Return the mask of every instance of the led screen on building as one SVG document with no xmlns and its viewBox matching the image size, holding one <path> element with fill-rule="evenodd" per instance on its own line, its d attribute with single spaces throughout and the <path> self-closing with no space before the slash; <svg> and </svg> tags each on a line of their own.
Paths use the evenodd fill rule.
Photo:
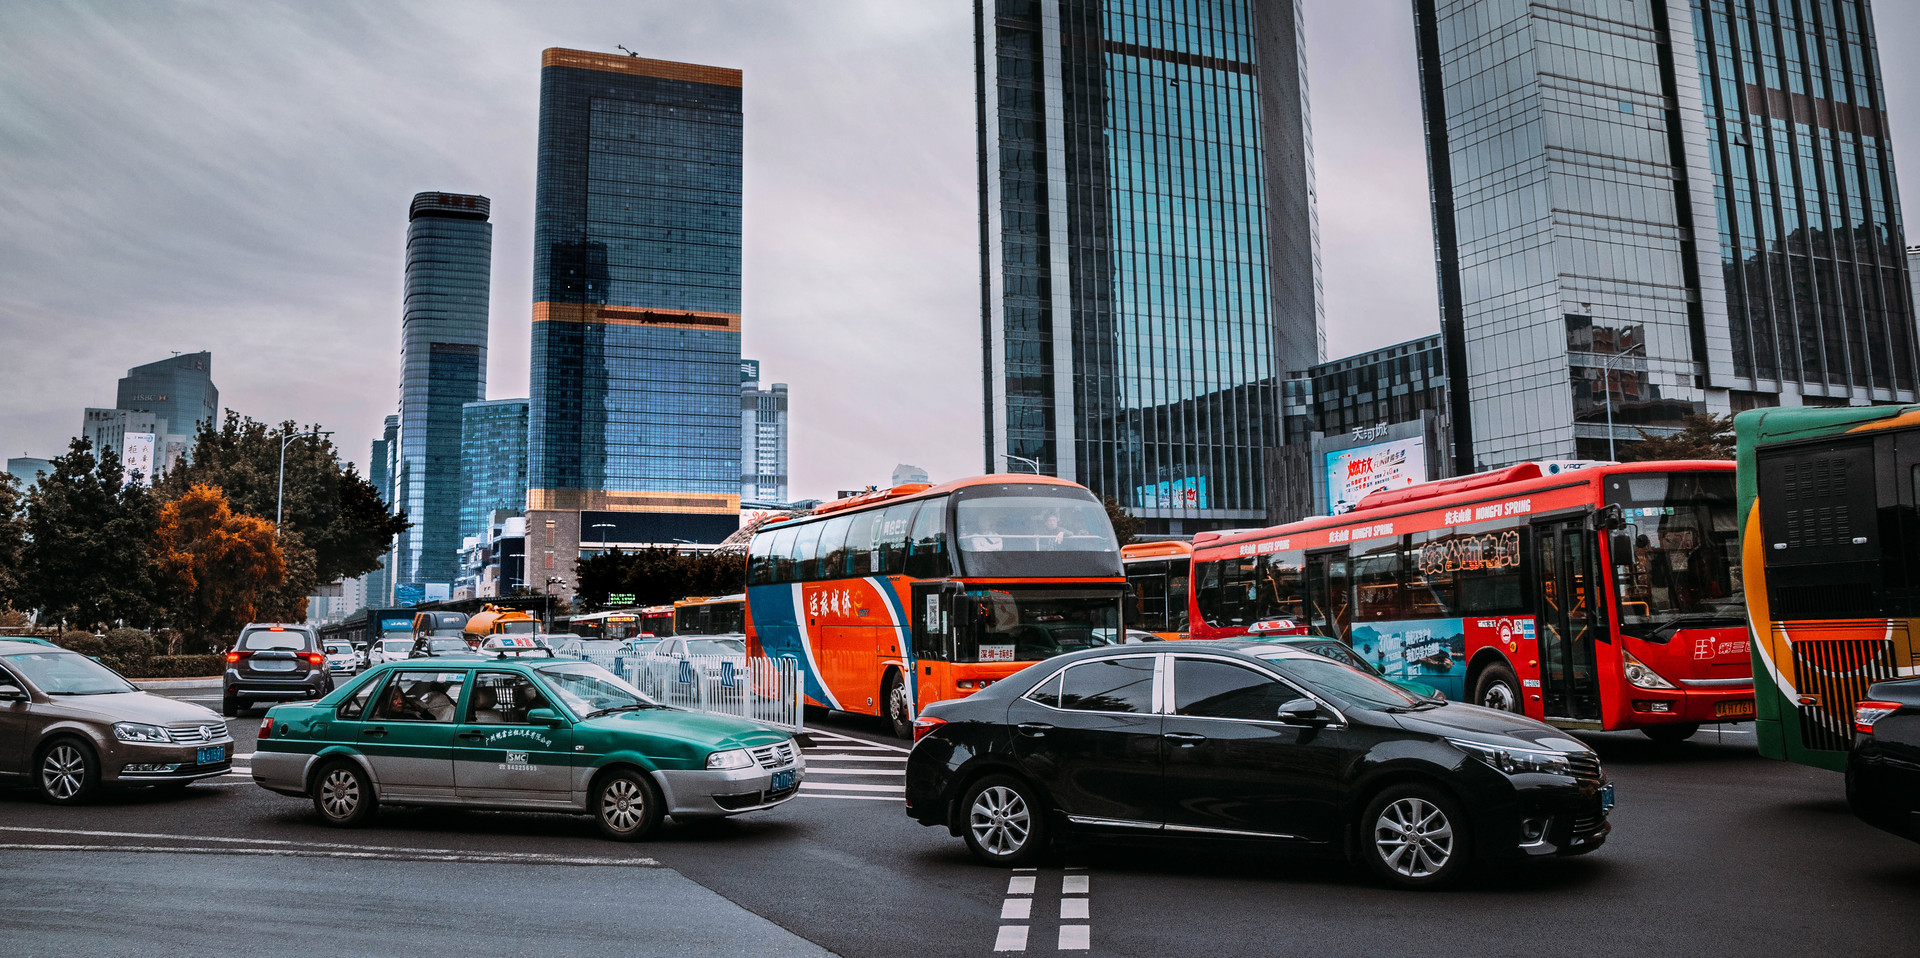
<svg viewBox="0 0 1920 958">
<path fill-rule="evenodd" d="M 1325 453 L 1327 500 L 1328 515 L 1336 515 L 1350 511 L 1368 494 L 1377 490 L 1401 488 L 1425 481 L 1428 477 L 1423 438 L 1411 437 Z"/>
<path fill-rule="evenodd" d="M 1208 483 L 1205 475 L 1136 487 L 1135 506 L 1142 508 L 1209 509 Z"/>
</svg>

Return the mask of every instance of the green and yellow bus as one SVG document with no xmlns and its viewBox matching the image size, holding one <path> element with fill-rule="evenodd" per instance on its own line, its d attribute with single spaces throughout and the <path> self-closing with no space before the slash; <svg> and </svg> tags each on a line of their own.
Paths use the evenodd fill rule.
<svg viewBox="0 0 1920 958">
<path fill-rule="evenodd" d="M 1917 674 L 1920 627 L 1920 406 L 1837 408 L 1785 407 L 1746 412 L 1737 417 L 1739 509 L 1745 591 L 1751 632 L 1759 746 L 1764 756 L 1841 771 L 1850 745 L 1854 708 L 1872 682 Z"/>
</svg>

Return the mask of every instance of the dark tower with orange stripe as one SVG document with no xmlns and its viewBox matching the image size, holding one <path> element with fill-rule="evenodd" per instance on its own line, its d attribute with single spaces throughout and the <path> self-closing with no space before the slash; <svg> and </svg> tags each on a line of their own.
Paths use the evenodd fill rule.
<svg viewBox="0 0 1920 958">
<path fill-rule="evenodd" d="M 551 48 L 543 53 L 537 175 L 529 428 L 527 586 L 538 589 L 554 576 L 556 592 L 570 592 L 581 539 L 631 546 L 719 541 L 738 527 L 742 160 L 742 76 L 740 70 Z"/>
</svg>

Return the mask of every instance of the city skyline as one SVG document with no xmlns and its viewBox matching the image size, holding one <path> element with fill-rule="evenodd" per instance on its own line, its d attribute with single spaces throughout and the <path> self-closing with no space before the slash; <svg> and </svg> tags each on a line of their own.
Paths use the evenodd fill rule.
<svg viewBox="0 0 1920 958">
<path fill-rule="evenodd" d="M 970 10 L 826 5 L 805 11 L 741 2 L 688 13 L 676 5 L 587 7 L 549 16 L 490 6 L 453 19 L 432 8 L 343 7 L 350 15 L 318 17 L 290 7 L 218 24 L 186 12 L 131 9 L 111 18 L 31 3 L 10 8 L 16 27 L 1 39 L 0 95 L 24 104 L 0 129 L 0 171 L 25 188 L 6 198 L 5 214 L 20 227 L 0 247 L 0 330 L 24 347 L 22 385 L 0 408 L 0 438 L 10 455 L 59 455 L 74 414 L 120 370 L 164 350 L 210 348 L 232 357 L 222 378 L 226 404 L 263 420 L 324 421 L 350 450 L 373 440 L 399 372 L 391 319 L 400 309 L 399 233 L 383 212 L 418 189 L 445 187 L 494 195 L 498 223 L 490 397 L 524 395 L 532 223 L 533 65 L 545 45 L 610 51 L 620 41 L 651 57 L 742 65 L 747 72 L 746 350 L 787 357 L 789 382 L 809 396 L 809 415 L 793 422 L 795 494 L 878 482 L 896 461 L 923 462 L 939 478 L 976 471 L 979 453 L 931 440 L 951 429 L 908 429 L 901 417 L 978 430 L 979 379 L 956 370 L 928 389 L 924 370 L 885 361 L 913 345 L 933 356 L 969 347 L 969 288 L 977 282 Z M 1307 56 L 1314 105 L 1330 357 L 1430 334 L 1439 328 L 1409 5 L 1306 0 Z M 1915 68 L 1892 56 L 1885 65 L 1893 140 L 1920 126 Z M 59 65 L 34 41 L 58 33 L 116 53 L 99 69 Z M 314 108 L 309 131 L 273 128 L 247 110 L 280 95 Z M 1920 13 L 1886 4 L 1875 11 L 1884 46 L 1913 35 Z M 138 169 L 171 162 L 181 175 L 148 193 Z M 307 53 L 290 59 L 274 49 L 289 39 Z M 417 62 L 385 54 L 419 43 Z M 92 229 L 106 217 L 127 227 Z"/>
</svg>

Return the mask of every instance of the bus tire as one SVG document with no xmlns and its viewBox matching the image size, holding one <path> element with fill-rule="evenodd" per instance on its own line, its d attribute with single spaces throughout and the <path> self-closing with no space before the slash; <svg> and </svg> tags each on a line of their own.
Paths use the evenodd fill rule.
<svg viewBox="0 0 1920 958">
<path fill-rule="evenodd" d="M 910 741 L 913 736 L 913 726 L 912 711 L 905 684 L 899 672 L 889 670 L 883 686 L 883 703 L 885 703 L 886 717 L 896 737 Z"/>
<path fill-rule="evenodd" d="M 1521 686 L 1511 668 L 1500 662 L 1495 662 L 1482 669 L 1474 683 L 1472 695 L 1472 704 L 1518 714 L 1524 713 Z"/>
<path fill-rule="evenodd" d="M 1700 725 L 1691 723 L 1642 727 L 1641 733 L 1654 742 L 1663 745 L 1677 744 L 1692 738 L 1700 729 Z"/>
</svg>

